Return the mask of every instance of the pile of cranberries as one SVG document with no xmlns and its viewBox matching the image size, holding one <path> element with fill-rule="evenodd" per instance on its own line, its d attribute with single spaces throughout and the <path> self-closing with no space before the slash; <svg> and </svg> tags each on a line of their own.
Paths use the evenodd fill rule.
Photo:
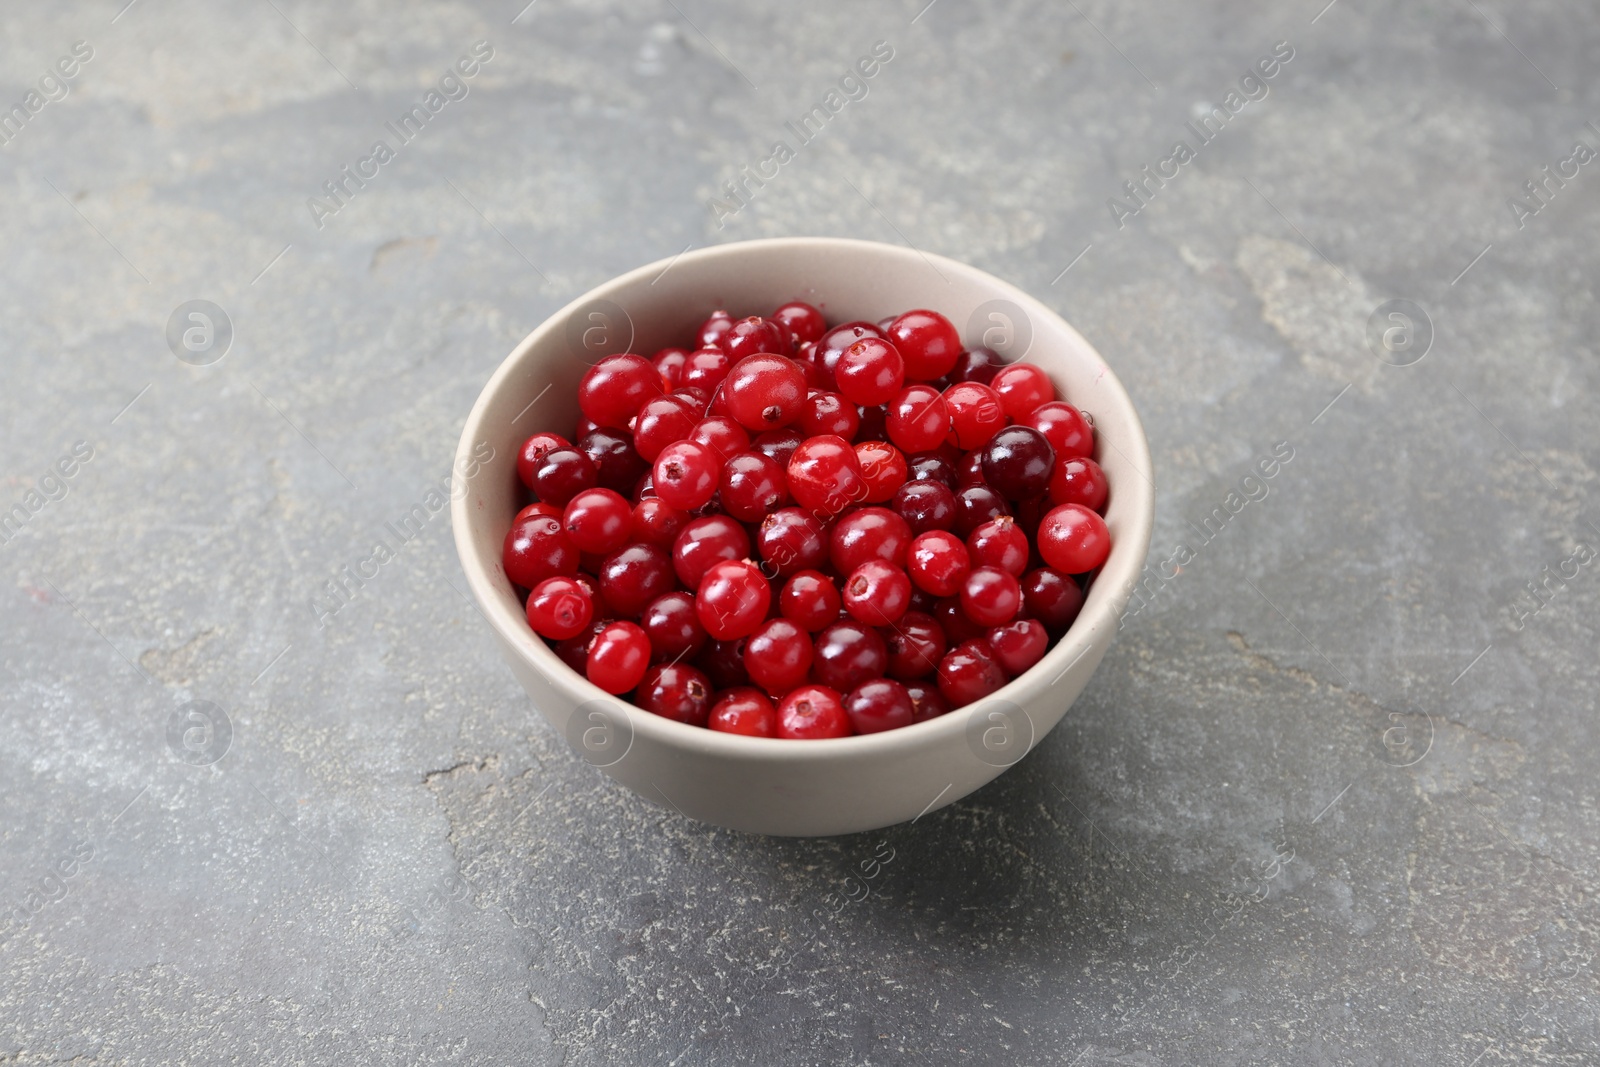
<svg viewBox="0 0 1600 1067">
<path fill-rule="evenodd" d="M 517 515 L 503 544 L 503 570 L 525 590 L 527 621 L 575 671 L 648 711 L 687 724 L 753 736 L 810 739 L 872 733 L 924 721 L 982 698 L 1035 664 L 1079 614 L 1084 585 L 1109 554 L 1106 477 L 1094 458 L 1093 426 L 1033 364 L 1005 364 L 989 349 L 965 350 L 951 321 L 929 309 L 830 327 L 817 307 L 795 301 L 762 318 L 713 312 L 699 328 L 694 348 L 607 356 L 587 371 L 579 387 L 576 444 L 553 432 L 536 433 L 520 448 L 517 473 L 536 499 Z"/>
</svg>

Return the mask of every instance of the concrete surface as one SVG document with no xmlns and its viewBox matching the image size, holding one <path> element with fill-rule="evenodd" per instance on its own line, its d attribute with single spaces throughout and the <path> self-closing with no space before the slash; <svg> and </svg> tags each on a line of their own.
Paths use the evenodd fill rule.
<svg viewBox="0 0 1600 1067">
<path fill-rule="evenodd" d="M 1597 278 L 1600 169 L 1572 147 L 1600 148 L 1600 18 L 1578 0 L 979 4 L 956 0 L 755 10 L 721 0 L 603 3 L 102 0 L 9 6 L 0 18 L 0 99 L 30 116 L 2 148 L 0 508 L 23 507 L 5 542 L 0 639 L 0 1063 L 535 1063 L 1460 1064 L 1599 1063 L 1596 762 Z M 907 827 L 836 841 L 762 841 L 707 829 L 610 786 L 533 715 L 464 596 L 445 516 L 432 517 L 347 607 L 318 620 L 318 591 L 444 478 L 463 416 L 494 365 L 542 317 L 595 282 L 690 246 L 777 234 L 852 234 L 940 251 L 1021 283 L 1070 318 L 1113 363 L 1147 416 L 1160 496 L 1152 575 L 1183 546 L 1062 726 L 991 788 Z M 1163 186 L 1123 193 L 1281 41 L 1294 53 Z M 894 54 L 808 145 L 785 133 L 881 40 Z M 1368 344 L 1368 317 L 1396 297 L 1421 305 L 1435 334 L 1427 356 Z M 385 131 L 481 40 L 493 54 L 408 144 Z M 234 327 L 224 357 L 198 333 L 180 361 L 163 337 L 175 308 L 211 300 Z M 335 212 L 306 204 L 382 138 L 395 154 Z M 710 204 L 781 138 L 795 156 L 732 215 Z M 1228 496 L 1280 442 L 1294 454 L 1275 476 Z M 81 40 L 93 52 L 66 85 L 43 79 Z"/>
</svg>

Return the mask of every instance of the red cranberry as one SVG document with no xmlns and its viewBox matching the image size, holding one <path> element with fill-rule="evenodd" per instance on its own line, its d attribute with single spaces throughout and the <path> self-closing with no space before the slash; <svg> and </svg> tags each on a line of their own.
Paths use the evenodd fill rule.
<svg viewBox="0 0 1600 1067">
<path fill-rule="evenodd" d="M 990 630 L 987 639 L 995 658 L 1010 677 L 1017 677 L 1042 659 L 1047 649 L 1049 639 L 1045 626 L 1037 620 L 1024 619 Z"/>
<path fill-rule="evenodd" d="M 776 709 L 767 695 L 754 687 L 740 686 L 722 692 L 710 711 L 708 727 L 716 731 L 756 737 L 775 737 L 777 733 Z"/>
<path fill-rule="evenodd" d="M 712 515 L 691 519 L 681 530 L 672 548 L 672 563 L 679 582 L 687 589 L 697 590 L 706 571 L 717 562 L 742 559 L 749 555 L 751 546 L 748 534 L 740 524 L 726 515 Z"/>
<path fill-rule="evenodd" d="M 1009 362 L 1004 357 L 985 347 L 978 347 L 962 353 L 951 372 L 951 378 L 956 381 L 971 381 L 990 386 L 996 373 Z"/>
<path fill-rule="evenodd" d="M 1024 599 L 1022 615 L 1040 620 L 1052 634 L 1059 635 L 1069 628 L 1081 609 L 1084 598 L 1081 588 L 1069 577 L 1051 568 L 1038 568 L 1026 574 L 1020 583 Z"/>
<path fill-rule="evenodd" d="M 968 574 L 959 594 L 962 610 L 974 623 L 985 628 L 999 626 L 1009 622 L 1014 618 L 1021 604 L 1021 590 L 1016 578 L 1006 572 L 994 567 L 976 567 Z"/>
<path fill-rule="evenodd" d="M 996 567 L 1020 578 L 1026 569 L 1030 556 L 1030 546 L 1025 534 L 1012 517 L 1003 516 L 982 524 L 969 535 L 966 544 L 974 566 Z"/>
<path fill-rule="evenodd" d="M 907 466 L 905 458 L 892 444 L 885 441 L 863 441 L 855 445 L 858 461 L 867 490 L 863 500 L 868 503 L 884 503 L 892 499 L 897 489 L 906 482 Z"/>
<path fill-rule="evenodd" d="M 1087 420 L 1078 409 L 1064 402 L 1050 402 L 1039 405 L 1021 421 L 1042 433 L 1051 444 L 1058 458 L 1066 459 L 1091 457 L 1094 449 L 1094 432 Z"/>
<path fill-rule="evenodd" d="M 579 564 L 579 552 L 564 532 L 561 521 L 541 515 L 524 519 L 509 530 L 503 544 L 502 565 L 509 580 L 521 587 L 532 589 L 548 577 L 576 575 Z"/>
<path fill-rule="evenodd" d="M 688 436 L 689 440 L 705 445 L 717 454 L 719 462 L 723 462 L 730 456 L 746 450 L 750 445 L 750 437 L 743 427 L 727 416 L 712 416 L 704 419 L 695 426 Z"/>
<path fill-rule="evenodd" d="M 948 530 L 956 517 L 956 498 L 949 488 L 937 481 L 908 481 L 896 491 L 892 504 L 894 510 L 903 517 L 914 535 L 933 530 Z"/>
<path fill-rule="evenodd" d="M 899 350 L 904 359 L 907 378 L 926 381 L 943 377 L 952 371 L 962 350 L 959 334 L 949 319 L 935 311 L 920 309 L 905 312 L 893 320 L 887 328 L 889 338 Z"/>
<path fill-rule="evenodd" d="M 951 710 L 949 705 L 938 688 L 936 682 L 927 683 L 913 680 L 904 684 L 908 694 L 912 701 L 914 710 L 914 722 L 921 723 L 947 713 Z"/>
<path fill-rule="evenodd" d="M 775 460 L 781 466 L 786 468 L 794 452 L 806 438 L 801 432 L 791 427 L 764 431 L 751 440 L 750 449 Z"/>
<path fill-rule="evenodd" d="M 563 524 L 569 539 L 587 553 L 604 554 L 614 551 L 629 541 L 632 524 L 632 509 L 624 498 L 611 489 L 589 489 L 574 496 L 564 509 Z"/>
<path fill-rule="evenodd" d="M 873 324 L 862 321 L 853 321 L 830 329 L 816 340 L 811 362 L 822 388 L 837 390 L 835 369 L 845 349 L 856 342 L 868 337 L 884 337 L 883 332 Z"/>
<path fill-rule="evenodd" d="M 786 507 L 773 512 L 762 520 L 755 539 L 757 552 L 777 576 L 788 576 L 804 569 L 820 567 L 827 562 L 827 532 L 817 518 L 800 508 Z"/>
<path fill-rule="evenodd" d="M 838 590 L 830 579 L 817 570 L 801 570 L 788 578 L 779 595 L 779 606 L 781 614 L 807 631 L 815 633 L 838 621 L 842 607 L 842 599 Z"/>
<path fill-rule="evenodd" d="M 629 540 L 652 544 L 670 550 L 678 534 L 691 517 L 687 512 L 672 507 L 657 497 L 652 496 L 641 500 L 634 506 L 630 524 Z"/>
<path fill-rule="evenodd" d="M 708 677 L 692 666 L 681 664 L 658 664 L 647 668 L 639 684 L 634 702 L 646 711 L 692 726 L 706 727 L 712 704 L 713 691 Z"/>
<path fill-rule="evenodd" d="M 559 576 L 545 579 L 533 588 L 526 605 L 526 615 L 531 628 L 541 636 L 554 640 L 562 640 L 573 637 L 585 630 L 592 619 L 594 606 L 591 595 L 573 578 Z"/>
<path fill-rule="evenodd" d="M 627 546 L 606 558 L 600 567 L 597 577 L 602 598 L 615 615 L 629 619 L 638 618 L 651 601 L 673 589 L 675 583 L 672 565 L 665 551 L 654 545 L 636 543 Z"/>
<path fill-rule="evenodd" d="M 935 670 L 947 648 L 947 638 L 942 628 L 933 616 L 917 611 L 908 611 L 899 621 L 886 639 L 888 654 L 887 673 L 893 678 L 906 681 L 926 676 Z"/>
<path fill-rule="evenodd" d="M 1064 504 L 1051 510 L 1040 523 L 1036 537 L 1040 554 L 1049 566 L 1066 574 L 1081 574 L 1094 570 L 1104 563 L 1110 552 L 1110 537 L 1104 518 L 1079 504 Z"/>
<path fill-rule="evenodd" d="M 686 592 L 674 591 L 656 598 L 643 611 L 640 623 L 651 642 L 653 661 L 675 661 L 694 657 L 705 645 L 708 636 L 699 621 L 692 596 Z"/>
<path fill-rule="evenodd" d="M 951 530 L 964 537 L 984 523 L 1010 513 L 1007 503 L 995 490 L 987 485 L 976 485 L 963 488 L 956 494 L 957 514 Z"/>
<path fill-rule="evenodd" d="M 903 387 L 905 376 L 905 364 L 895 346 L 886 340 L 868 337 L 853 343 L 841 355 L 834 369 L 839 392 L 848 400 L 863 407 L 887 404 Z"/>
<path fill-rule="evenodd" d="M 790 494 L 798 504 L 823 518 L 830 517 L 863 497 L 866 490 L 855 451 L 850 444 L 837 436 L 823 435 L 805 440 L 793 453 L 787 465 L 787 476 Z"/>
<path fill-rule="evenodd" d="M 767 620 L 750 636 L 746 645 L 744 661 L 747 673 L 756 684 L 773 693 L 784 693 L 804 682 L 811 665 L 813 650 L 810 634 L 789 619 L 780 617 Z"/>
<path fill-rule="evenodd" d="M 640 410 L 634 428 L 634 446 L 639 455 L 646 461 L 653 461 L 664 447 L 673 442 L 687 439 L 699 421 L 700 409 L 690 401 L 677 395 L 668 395 L 650 399 Z"/>
<path fill-rule="evenodd" d="M 962 382 L 950 386 L 943 395 L 952 425 L 948 440 L 960 448 L 967 450 L 982 447 L 1006 422 L 1007 415 L 994 391 L 988 387 L 975 382 Z"/>
<path fill-rule="evenodd" d="M 972 568 L 969 550 L 958 537 L 946 531 L 923 532 L 910 542 L 907 563 L 907 571 L 910 579 L 919 588 L 939 597 L 950 597 L 958 594 Z"/>
<path fill-rule="evenodd" d="M 624 432 L 601 428 L 581 436 L 577 446 L 595 465 L 598 485 L 622 493 L 632 490 L 640 476 L 648 470 L 648 466 L 638 454 L 630 437 Z"/>
<path fill-rule="evenodd" d="M 580 415 L 577 421 L 574 432 L 572 435 L 573 440 L 578 440 L 590 433 L 603 427 L 584 416 Z"/>
<path fill-rule="evenodd" d="M 680 386 L 697 388 L 711 395 L 723 384 L 733 362 L 720 348 L 708 347 L 689 354 L 680 376 Z"/>
<path fill-rule="evenodd" d="M 598 619 L 592 621 L 586 629 L 573 637 L 556 642 L 553 649 L 558 657 L 571 669 L 582 676 L 586 673 L 588 655 L 598 634 L 614 620 L 608 619 Z"/>
<path fill-rule="evenodd" d="M 598 633 L 588 653 L 585 671 L 589 681 L 608 693 L 621 694 L 638 687 L 649 664 L 650 648 L 648 638 L 640 627 L 630 622 L 611 622 Z"/>
<path fill-rule="evenodd" d="M 535 488 L 534 475 L 536 471 L 550 453 L 559 450 L 571 449 L 572 445 L 567 439 L 556 433 L 541 432 L 532 435 L 523 444 L 519 450 L 517 460 L 518 475 L 523 485 L 531 489 Z"/>
<path fill-rule="evenodd" d="M 886 415 L 883 406 L 858 406 L 860 424 L 854 437 L 857 442 L 888 441 Z"/>
<path fill-rule="evenodd" d="M 869 734 L 911 725 L 915 717 L 914 705 L 904 686 L 896 680 L 878 679 L 859 685 L 845 696 L 843 705 L 855 734 Z"/>
<path fill-rule="evenodd" d="M 1075 503 L 1097 512 L 1103 512 L 1109 492 L 1106 476 L 1097 462 L 1086 457 L 1074 457 L 1058 461 L 1052 474 L 1049 486 L 1049 500 L 1055 505 Z"/>
<path fill-rule="evenodd" d="M 1006 415 L 1016 422 L 1023 422 L 1031 412 L 1041 405 L 1055 399 L 1054 386 L 1046 373 L 1036 365 L 1023 363 L 1014 363 L 999 370 L 992 379 L 991 386 L 1001 403 Z"/>
<path fill-rule="evenodd" d="M 699 344 L 703 347 L 710 347 L 715 345 L 722 334 L 732 327 L 735 320 L 729 311 L 722 309 L 713 311 L 702 323 L 696 334 Z"/>
<path fill-rule="evenodd" d="M 575 449 L 557 449 L 548 453 L 533 474 L 532 488 L 540 500 L 562 509 L 574 495 L 599 484 L 596 464 L 584 453 Z"/>
<path fill-rule="evenodd" d="M 962 643 L 945 655 L 938 669 L 938 682 L 941 693 L 953 708 L 960 708 L 983 698 L 1003 687 L 1008 679 L 985 642 L 980 640 L 970 640 Z"/>
<path fill-rule="evenodd" d="M 599 426 L 624 429 L 646 401 L 663 392 L 661 377 L 652 363 L 642 357 L 632 354 L 617 354 L 601 359 L 585 373 L 578 386 L 578 404 L 584 415 Z"/>
<path fill-rule="evenodd" d="M 776 309 L 770 318 L 785 325 L 798 342 L 816 342 L 827 330 L 826 321 L 821 311 L 807 303 L 796 301 L 783 305 Z"/>
<path fill-rule="evenodd" d="M 718 485 L 721 465 L 711 448 L 691 441 L 679 441 L 666 446 L 656 458 L 652 475 L 654 490 L 659 497 L 671 506 L 688 511 L 699 508 L 710 500 Z"/>
<path fill-rule="evenodd" d="M 907 453 L 925 452 L 935 448 L 945 440 L 950 430 L 950 416 L 941 392 L 927 384 L 913 384 L 904 388 L 889 404 L 886 417 L 886 428 L 890 441 Z"/>
<path fill-rule="evenodd" d="M 668 389 L 675 388 L 679 383 L 681 373 L 687 359 L 688 350 L 669 347 L 658 350 L 650 359 L 661 377 L 664 387 Z"/>
<path fill-rule="evenodd" d="M 758 354 L 786 354 L 790 351 L 785 332 L 776 324 L 756 316 L 751 316 L 737 321 L 717 338 L 717 345 L 736 363 L 744 358 Z"/>
<path fill-rule="evenodd" d="M 766 617 L 770 603 L 770 587 L 754 563 L 747 560 L 735 560 L 716 563 L 702 577 L 696 596 L 696 607 L 701 623 L 712 637 L 722 640 L 746 637 L 754 632 Z"/>
<path fill-rule="evenodd" d="M 838 393 L 820 389 L 809 391 L 796 422 L 796 428 L 806 436 L 833 435 L 849 441 L 854 439 L 861 422 L 857 407 Z"/>
<path fill-rule="evenodd" d="M 719 492 L 723 510 L 742 522 L 755 523 L 783 504 L 787 496 L 787 483 L 784 468 L 772 459 L 757 452 L 744 452 L 729 458 L 723 465 Z"/>
<path fill-rule="evenodd" d="M 710 640 L 695 662 L 711 679 L 717 691 L 748 685 L 749 678 L 744 666 L 743 659 L 747 638 L 741 638 L 728 641 Z"/>
<path fill-rule="evenodd" d="M 798 417 L 807 395 L 807 387 L 803 373 L 794 361 L 782 355 L 756 354 L 740 359 L 730 371 L 723 387 L 728 413 L 746 429 L 757 432 L 789 425 Z"/>
<path fill-rule="evenodd" d="M 834 524 L 830 536 L 830 559 L 837 573 L 848 574 L 869 559 L 881 560 L 898 567 L 904 567 L 912 533 L 904 519 L 886 507 L 862 507 L 843 516 Z"/>
<path fill-rule="evenodd" d="M 945 633 L 947 644 L 952 647 L 969 640 L 986 638 L 987 628 L 974 623 L 963 611 L 958 595 L 938 600 L 934 606 L 933 614 Z"/>
<path fill-rule="evenodd" d="M 784 697 L 777 708 L 777 736 L 790 739 L 819 739 L 850 736 L 851 732 L 850 720 L 844 709 L 839 692 L 827 686 L 809 685 L 792 690 Z"/>
<path fill-rule="evenodd" d="M 513 521 L 513 526 L 521 522 L 525 519 L 537 516 L 546 516 L 556 519 L 559 523 L 563 518 L 565 510 L 543 502 L 536 502 L 526 506 L 518 512 Z"/>
<path fill-rule="evenodd" d="M 987 485 L 983 464 L 984 449 L 976 449 L 963 456 L 956 466 L 956 477 L 958 489 L 976 485 Z"/>
<path fill-rule="evenodd" d="M 813 677 L 822 684 L 844 692 L 863 682 L 884 675 L 887 667 L 888 653 L 884 640 L 873 627 L 847 619 L 829 626 L 818 633 L 814 641 Z"/>
<path fill-rule="evenodd" d="M 931 481 L 940 483 L 953 491 L 959 488 L 955 466 L 944 456 L 934 452 L 925 452 L 908 456 L 908 481 Z"/>
<path fill-rule="evenodd" d="M 987 443 L 981 456 L 985 481 L 1010 501 L 1041 497 L 1047 493 L 1055 461 L 1054 450 L 1042 433 L 1028 426 L 1012 425 L 1000 429 Z"/>
<path fill-rule="evenodd" d="M 891 626 L 901 618 L 910 606 L 911 584 L 905 572 L 897 566 L 870 558 L 855 568 L 845 582 L 841 600 L 845 609 L 855 619 L 873 626 Z"/>
</svg>

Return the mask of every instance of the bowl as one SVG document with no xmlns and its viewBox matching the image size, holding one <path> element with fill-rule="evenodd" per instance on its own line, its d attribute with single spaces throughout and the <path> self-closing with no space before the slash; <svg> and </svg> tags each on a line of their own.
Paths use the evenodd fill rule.
<svg viewBox="0 0 1600 1067">
<path fill-rule="evenodd" d="M 918 818 L 970 794 L 1022 759 L 1058 723 L 1102 660 L 1144 562 L 1152 530 L 1154 489 L 1147 441 L 1130 398 L 1098 352 L 1063 319 L 1021 290 L 973 267 L 899 246 L 847 239 L 788 238 L 733 243 L 692 251 L 633 270 L 586 293 L 543 322 L 512 351 L 486 385 L 465 422 L 453 469 L 452 520 L 456 544 L 470 589 L 510 667 L 538 710 L 584 760 L 638 794 L 693 819 L 740 831 L 789 836 L 821 836 L 866 831 Z M 817 305 L 832 323 L 871 320 L 916 307 L 937 309 L 955 323 L 969 347 L 985 343 L 1005 356 L 1033 361 L 1050 375 L 1062 397 L 1090 414 L 1111 495 L 1105 516 L 1114 544 L 1074 624 L 1039 663 L 988 698 L 924 723 L 871 735 L 812 741 L 753 738 L 684 725 L 646 712 L 604 692 L 565 665 L 529 627 L 517 592 L 502 570 L 501 543 L 523 499 L 515 461 L 520 442 L 541 429 L 570 435 L 577 417 L 576 388 L 587 367 L 607 354 L 682 345 L 711 310 L 726 307 L 736 315 L 761 314 L 795 298 Z"/>
</svg>

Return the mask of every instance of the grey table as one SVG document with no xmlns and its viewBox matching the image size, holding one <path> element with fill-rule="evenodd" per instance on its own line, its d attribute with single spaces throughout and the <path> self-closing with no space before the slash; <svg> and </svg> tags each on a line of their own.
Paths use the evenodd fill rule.
<svg viewBox="0 0 1600 1067">
<path fill-rule="evenodd" d="M 8 6 L 0 22 L 4 199 L 0 691 L 0 1063 L 662 1063 L 1411 1064 L 1598 1063 L 1596 721 L 1597 267 L 1600 19 L 1582 2 L 1484 0 L 979 4 L 954 0 L 761 11 L 715 0 L 644 4 L 102 0 Z M 490 370 L 545 315 L 608 276 L 692 246 L 784 233 L 863 236 L 947 254 L 1024 285 L 1073 321 L 1121 374 L 1148 421 L 1160 502 L 1148 580 L 1105 664 L 1060 727 L 997 783 L 915 824 L 845 840 L 766 840 L 699 826 L 609 784 L 532 713 L 466 598 L 445 514 L 432 514 L 349 603 L 332 610 L 325 588 L 446 478 L 459 425 Z"/>
</svg>

